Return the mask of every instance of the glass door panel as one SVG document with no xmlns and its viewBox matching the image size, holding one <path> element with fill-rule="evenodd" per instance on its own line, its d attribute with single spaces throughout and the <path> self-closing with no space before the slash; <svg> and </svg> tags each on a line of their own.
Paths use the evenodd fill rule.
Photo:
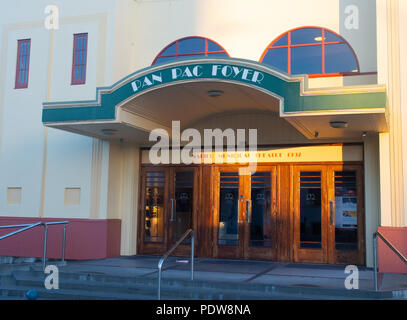
<svg viewBox="0 0 407 320">
<path fill-rule="evenodd" d="M 141 181 L 140 218 L 138 240 L 138 249 L 141 254 L 163 254 L 166 250 L 168 238 L 167 224 L 168 218 L 168 174 L 169 172 L 167 168 L 160 168 L 144 167 L 141 171 Z"/>
<path fill-rule="evenodd" d="M 312 248 L 319 249 L 322 247 L 321 218 L 321 172 L 314 171 L 316 172 L 300 172 L 300 248 Z"/>
<path fill-rule="evenodd" d="M 251 178 L 251 208 L 250 231 L 249 247 L 271 247 L 272 227 L 271 207 L 272 195 L 271 191 L 272 183 L 272 172 L 255 172 Z"/>
<path fill-rule="evenodd" d="M 173 244 L 180 239 L 185 232 L 192 227 L 193 210 L 194 202 L 194 171 L 175 171 L 175 193 L 172 205 L 171 219 L 174 223 L 174 233 L 172 238 Z M 191 243 L 190 236 L 182 243 L 187 244 Z"/>
<path fill-rule="evenodd" d="M 357 202 L 358 193 L 357 195 L 356 172 L 354 171 L 335 171 L 334 176 L 335 174 L 335 249 L 340 250 L 358 250 L 358 229 Z"/>
<path fill-rule="evenodd" d="M 364 224 L 363 194 L 362 181 L 363 179 L 362 166 L 356 165 L 337 165 L 328 167 L 329 185 L 329 202 L 330 206 L 329 237 L 330 254 L 329 263 L 341 263 L 363 265 L 365 262 L 365 248 L 364 241 L 365 237 Z"/>
<path fill-rule="evenodd" d="M 327 187 L 327 173 L 326 166 L 308 165 L 294 167 L 293 184 L 294 200 L 294 260 L 297 262 L 307 262 L 324 263 L 328 262 L 328 213 L 327 204 L 328 200 Z"/>
<path fill-rule="evenodd" d="M 227 167 L 218 169 L 217 177 L 217 205 L 215 209 L 215 220 L 217 224 L 215 256 L 218 257 L 248 259 L 271 259 L 275 257 L 275 224 L 273 219 L 275 219 L 276 199 L 276 191 L 273 187 L 276 177 L 276 167 L 269 167 L 263 166 L 251 175 L 239 175 L 239 168 Z"/>
<path fill-rule="evenodd" d="M 165 215 L 164 206 L 165 178 L 165 172 L 146 172 L 144 207 L 144 215 L 145 219 L 144 224 L 144 242 L 164 242 L 164 213 Z"/>
<path fill-rule="evenodd" d="M 239 238 L 238 221 L 239 223 L 239 172 L 220 172 L 219 208 L 218 235 L 218 245 L 237 246 Z"/>
</svg>

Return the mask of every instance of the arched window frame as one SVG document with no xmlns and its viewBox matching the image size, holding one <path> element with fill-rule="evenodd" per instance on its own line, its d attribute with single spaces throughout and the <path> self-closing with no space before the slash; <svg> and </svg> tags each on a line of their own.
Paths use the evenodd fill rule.
<svg viewBox="0 0 407 320">
<path fill-rule="evenodd" d="M 288 48 L 287 67 L 287 73 L 291 75 L 291 48 L 295 47 L 316 46 L 322 46 L 322 73 L 316 74 L 308 74 L 309 78 L 328 77 L 344 76 L 355 75 L 361 75 L 359 61 L 356 54 L 354 50 L 347 40 L 333 30 L 327 28 L 316 26 L 303 26 L 288 30 L 281 34 L 270 43 L 263 52 L 259 60 L 262 64 L 263 59 L 270 49 L 284 48 Z M 328 73 L 325 72 L 325 46 L 333 44 L 340 44 L 342 43 L 346 44 L 351 51 L 355 59 L 357 67 L 357 72 L 350 72 Z M 321 37 L 321 42 L 316 43 L 300 44 L 291 44 L 291 33 L 297 30 L 304 29 L 308 28 L 312 28 L 321 29 L 322 34 Z M 332 33 L 336 36 L 342 39 L 342 41 L 338 41 L 328 42 L 325 41 L 325 31 L 328 31 Z M 287 45 L 277 46 L 272 46 L 286 35 L 288 36 L 288 41 Z"/>
<path fill-rule="evenodd" d="M 153 65 L 157 63 L 158 58 L 165 57 L 175 57 L 174 61 L 175 60 L 178 60 L 179 57 L 183 57 L 201 55 L 208 56 L 208 54 L 221 53 L 226 53 L 227 56 L 230 57 L 229 53 L 217 42 L 211 39 L 205 37 L 199 36 L 189 36 L 187 37 L 181 38 L 174 41 L 169 44 L 164 48 L 160 51 L 160 52 L 155 58 L 151 65 Z M 179 42 L 184 41 L 190 39 L 197 39 L 195 38 L 204 39 L 205 41 L 205 50 L 203 51 L 198 51 L 191 53 L 179 53 L 179 48 L 178 50 Z M 162 55 L 163 51 L 164 52 L 170 47 L 175 44 L 176 44 L 176 52 L 175 54 L 167 55 Z M 221 48 L 222 50 L 213 51 L 209 51 L 208 48 L 208 41 L 212 42 Z"/>
</svg>

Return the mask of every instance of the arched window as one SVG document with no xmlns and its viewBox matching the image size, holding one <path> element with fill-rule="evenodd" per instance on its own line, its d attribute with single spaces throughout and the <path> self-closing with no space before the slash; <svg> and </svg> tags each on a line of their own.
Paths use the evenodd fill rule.
<svg viewBox="0 0 407 320">
<path fill-rule="evenodd" d="M 170 44 L 161 51 L 154 60 L 152 64 L 167 62 L 174 60 L 185 58 L 191 58 L 200 56 L 203 57 L 229 57 L 229 56 L 225 49 L 215 42 L 209 39 L 202 37 L 196 37 L 190 37 L 184 38 L 177 40 Z"/>
<path fill-rule="evenodd" d="M 263 53 L 259 61 L 281 70 L 289 74 L 307 74 L 312 76 L 310 77 L 327 76 L 360 73 L 359 64 L 356 56 L 353 50 L 346 40 L 336 33 L 325 28 L 313 27 L 305 27 L 291 30 L 280 36 L 269 45 Z"/>
</svg>

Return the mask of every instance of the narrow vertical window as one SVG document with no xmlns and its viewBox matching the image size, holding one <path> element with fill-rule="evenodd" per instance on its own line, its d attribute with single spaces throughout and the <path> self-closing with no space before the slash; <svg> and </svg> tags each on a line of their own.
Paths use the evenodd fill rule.
<svg viewBox="0 0 407 320">
<path fill-rule="evenodd" d="M 85 84 L 86 80 L 86 69 L 87 55 L 87 51 L 88 33 L 84 33 L 80 34 L 74 34 L 73 54 L 72 77 L 71 85 L 76 85 Z"/>
<path fill-rule="evenodd" d="M 27 88 L 28 86 L 29 71 L 30 49 L 31 39 L 26 39 L 24 40 L 18 40 L 17 60 L 16 69 L 16 73 L 15 88 L 18 89 L 23 88 Z"/>
</svg>

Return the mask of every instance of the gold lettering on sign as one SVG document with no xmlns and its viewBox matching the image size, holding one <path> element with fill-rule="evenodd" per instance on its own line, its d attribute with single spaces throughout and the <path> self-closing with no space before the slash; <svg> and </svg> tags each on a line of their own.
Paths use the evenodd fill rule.
<svg viewBox="0 0 407 320">
<path fill-rule="evenodd" d="M 197 152 L 193 153 L 193 158 L 196 160 L 201 160 L 201 163 L 226 163 L 244 164 L 250 159 L 255 162 L 261 163 L 286 162 L 290 163 L 301 162 L 311 162 L 348 161 L 363 161 L 363 148 L 357 145 L 355 146 L 323 146 L 283 148 L 278 148 L 270 150 L 244 151 L 224 152 Z M 143 163 L 148 163 L 147 159 L 148 151 L 145 151 L 146 155 L 143 159 Z"/>
</svg>

